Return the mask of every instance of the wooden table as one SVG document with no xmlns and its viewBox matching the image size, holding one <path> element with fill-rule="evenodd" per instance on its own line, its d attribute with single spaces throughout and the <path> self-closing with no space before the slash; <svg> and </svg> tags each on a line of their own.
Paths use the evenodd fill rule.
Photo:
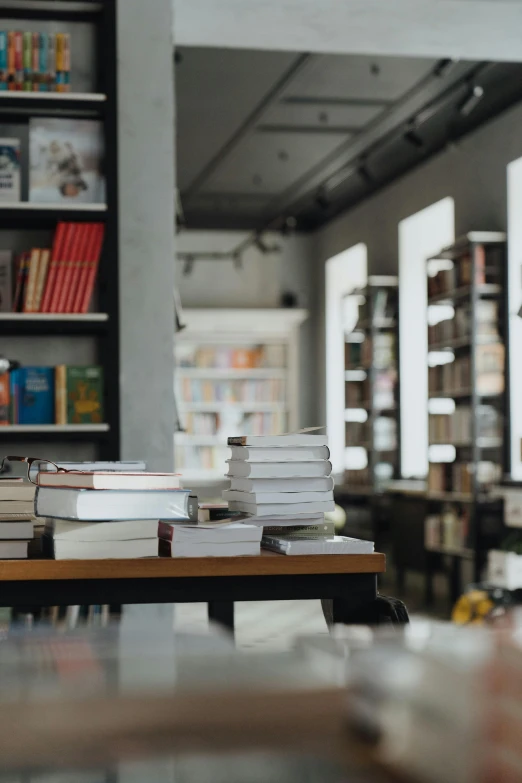
<svg viewBox="0 0 522 783">
<path fill-rule="evenodd" d="M 360 555 L 325 555 L 288 556 L 262 551 L 258 557 L 170 558 L 164 557 L 128 560 L 55 560 L 44 558 L 35 540 L 34 552 L 29 560 L 0 560 L 0 606 L 18 607 L 23 606 L 39 607 L 60 605 L 172 603 L 207 602 L 210 618 L 234 629 L 234 601 L 309 599 L 333 599 L 334 620 L 346 622 L 351 613 L 359 612 L 374 602 L 377 594 L 377 574 L 385 572 L 385 558 L 383 554 Z"/>
</svg>

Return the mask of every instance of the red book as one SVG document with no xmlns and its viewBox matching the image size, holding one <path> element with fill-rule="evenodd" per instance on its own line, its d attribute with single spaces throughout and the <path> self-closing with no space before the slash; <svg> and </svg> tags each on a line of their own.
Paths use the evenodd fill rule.
<svg viewBox="0 0 522 783">
<path fill-rule="evenodd" d="M 40 309 L 41 312 L 50 312 L 50 306 L 53 296 L 59 260 L 61 256 L 62 249 L 67 230 L 68 223 L 59 222 L 55 232 L 46 283 Z"/>
<path fill-rule="evenodd" d="M 74 297 L 72 308 L 72 313 L 80 313 L 85 291 L 87 280 L 89 276 L 89 269 L 94 259 L 93 254 L 95 251 L 97 241 L 98 229 L 96 223 L 89 223 L 87 236 L 84 250 L 82 256 L 75 288 Z"/>
<path fill-rule="evenodd" d="M 95 240 L 93 244 L 92 253 L 88 267 L 82 302 L 80 306 L 80 313 L 87 313 L 92 297 L 96 278 L 102 249 L 105 228 L 103 223 L 94 224 L 96 228 L 95 231 Z"/>
<path fill-rule="evenodd" d="M 21 91 L 23 86 L 23 37 L 22 32 L 16 31 L 14 34 L 14 54 L 15 76 L 15 91 Z"/>
<path fill-rule="evenodd" d="M 64 260 L 63 267 L 63 271 L 62 284 L 59 292 L 59 296 L 56 309 L 56 312 L 62 313 L 67 312 L 66 307 L 75 273 L 75 269 L 80 257 L 80 252 L 84 239 L 86 228 L 84 223 L 74 223 L 73 233 L 67 256 Z"/>
<path fill-rule="evenodd" d="M 91 239 L 91 223 L 84 223 L 80 225 L 82 229 L 75 259 L 73 259 L 73 267 L 63 312 L 67 313 L 71 313 L 75 312 L 74 308 L 83 270 L 87 262 L 87 255 L 89 251 L 89 246 Z"/>
<path fill-rule="evenodd" d="M 76 224 L 67 222 L 65 225 L 65 232 L 59 256 L 57 257 L 56 270 L 56 274 L 52 291 L 48 312 L 57 313 L 63 284 L 63 280 L 65 272 L 66 264 L 69 258 L 71 245 L 73 241 Z"/>
</svg>

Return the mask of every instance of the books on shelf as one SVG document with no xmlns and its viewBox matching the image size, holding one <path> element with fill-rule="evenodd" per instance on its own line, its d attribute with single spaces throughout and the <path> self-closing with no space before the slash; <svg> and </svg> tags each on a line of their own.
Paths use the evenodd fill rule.
<svg viewBox="0 0 522 783">
<path fill-rule="evenodd" d="M 21 199 L 21 173 L 20 154 L 21 144 L 20 139 L 14 138 L 0 138 L 0 204 L 3 202 L 19 202 Z"/>
<path fill-rule="evenodd" d="M 470 546 L 470 511 L 468 506 L 447 505 L 442 512 L 428 515 L 425 519 L 425 548 L 429 550 L 444 550 L 461 551 Z"/>
<path fill-rule="evenodd" d="M 500 245 L 483 245 L 479 244 L 474 247 L 475 257 L 474 260 L 468 247 L 453 261 L 445 261 L 443 268 L 439 268 L 435 274 L 428 275 L 428 297 L 440 296 L 445 293 L 449 294 L 460 288 L 471 285 L 473 281 L 473 260 L 475 266 L 475 285 L 494 284 L 502 283 L 504 250 Z"/>
<path fill-rule="evenodd" d="M 55 368 L 55 416 L 57 424 L 94 424 L 103 422 L 104 418 L 103 397 L 103 368 L 99 366 L 86 366 L 82 367 L 74 366 L 60 365 Z"/>
<path fill-rule="evenodd" d="M 284 369 L 286 361 L 286 346 L 281 343 L 268 343 L 263 345 L 249 346 L 235 346 L 197 345 L 189 344 L 177 346 L 178 367 L 183 368 L 216 369 L 225 369 L 238 370 L 263 368 Z"/>
<path fill-rule="evenodd" d="M 455 408 L 454 412 L 449 414 L 429 414 L 429 439 L 431 443 L 455 444 L 455 445 L 471 443 L 472 433 L 472 407 L 462 405 Z M 477 419 L 477 430 L 476 435 L 480 443 L 480 439 L 496 439 L 500 442 L 503 432 L 503 418 L 501 412 L 493 405 L 478 405 L 476 413 Z"/>
<path fill-rule="evenodd" d="M 21 367 L 10 372 L 10 402 L 11 408 L 10 423 L 27 425 L 34 424 L 51 424 L 55 422 L 54 390 L 54 367 Z"/>
<path fill-rule="evenodd" d="M 473 490 L 473 464 L 466 462 L 444 463 L 433 463 L 429 464 L 428 481 L 428 492 L 455 492 L 461 494 L 471 494 Z M 476 466 L 477 483 L 480 489 L 485 489 L 501 480 L 502 472 L 502 466 L 492 461 L 486 460 L 480 460 Z"/>
<path fill-rule="evenodd" d="M 51 517 L 61 519 L 92 521 L 129 520 L 148 518 L 193 521 L 197 521 L 197 498 L 191 494 L 189 490 L 97 490 L 50 487 L 37 487 L 35 498 L 35 514 L 40 517 Z"/>
<path fill-rule="evenodd" d="M 475 351 L 475 384 L 477 392 L 482 395 L 488 395 L 501 394 L 504 390 L 504 365 L 505 349 L 501 343 L 477 344 Z M 453 361 L 428 368 L 428 381 L 429 391 L 432 396 L 439 393 L 448 396 L 452 394 L 471 394 L 472 381 L 471 372 L 471 356 L 457 356 Z"/>
<path fill-rule="evenodd" d="M 372 554 L 374 550 L 374 542 L 342 536 L 303 538 L 291 538 L 283 536 L 266 535 L 262 536 L 262 547 L 286 555 L 310 555 L 347 554 Z"/>
<path fill-rule="evenodd" d="M 255 403 L 284 402 L 284 393 L 285 385 L 283 380 L 279 379 L 209 380 L 194 379 L 186 377 L 181 379 L 181 401 L 192 403 L 198 402 L 205 403 Z"/>
<path fill-rule="evenodd" d="M 30 159 L 29 182 L 29 202 L 56 203 L 64 202 L 80 204 L 105 202 L 105 181 L 102 173 L 103 145 L 102 123 L 96 120 L 33 117 L 29 123 L 29 151 Z"/>
<path fill-rule="evenodd" d="M 69 33 L 42 33 L 27 31 L 10 31 L 0 31 L 0 91 L 49 92 L 69 92 L 71 83 L 71 46 Z"/>
<path fill-rule="evenodd" d="M 233 522 L 225 524 L 207 526 L 200 524 L 195 527 L 180 525 L 171 525 L 162 521 L 159 526 L 159 535 L 161 542 L 160 553 L 175 557 L 220 557 L 258 555 L 260 551 L 260 544 L 262 533 L 262 528 L 252 525 Z"/>
</svg>

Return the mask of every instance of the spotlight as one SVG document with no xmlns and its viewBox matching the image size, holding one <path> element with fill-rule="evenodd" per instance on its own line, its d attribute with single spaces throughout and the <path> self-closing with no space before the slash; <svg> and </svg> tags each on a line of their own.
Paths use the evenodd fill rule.
<svg viewBox="0 0 522 783">
<path fill-rule="evenodd" d="M 459 107 L 459 111 L 462 116 L 465 117 L 469 116 L 483 98 L 484 94 L 484 89 L 478 85 L 473 85 L 467 97 Z"/>
</svg>

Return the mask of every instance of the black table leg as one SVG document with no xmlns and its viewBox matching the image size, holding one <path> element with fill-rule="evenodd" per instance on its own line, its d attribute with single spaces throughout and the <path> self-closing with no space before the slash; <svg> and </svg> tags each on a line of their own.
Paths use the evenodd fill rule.
<svg viewBox="0 0 522 783">
<path fill-rule="evenodd" d="M 222 625 L 233 634 L 234 632 L 234 601 L 208 601 L 208 615 L 209 621 L 220 623 Z"/>
</svg>

